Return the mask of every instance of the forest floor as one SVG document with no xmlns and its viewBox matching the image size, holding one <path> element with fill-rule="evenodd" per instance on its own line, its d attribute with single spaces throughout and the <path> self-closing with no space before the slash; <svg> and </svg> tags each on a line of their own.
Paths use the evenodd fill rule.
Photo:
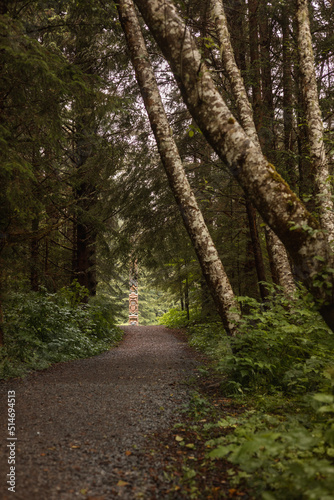
<svg viewBox="0 0 334 500">
<path fill-rule="evenodd" d="M 190 403 L 193 390 L 197 388 L 202 358 L 189 348 L 182 333 L 159 326 L 124 326 L 125 335 L 118 347 L 96 357 L 58 364 L 46 370 L 33 373 L 22 379 L 14 379 L 0 383 L 1 410 L 0 415 L 1 454 L 0 459 L 0 498 L 26 500 L 71 500 L 75 498 L 91 500 L 129 499 L 228 498 L 249 498 L 247 493 L 241 493 L 229 486 L 227 464 L 221 462 L 210 469 L 203 460 L 206 444 L 188 430 L 190 417 L 183 408 Z M 15 391 L 16 440 L 8 439 L 7 420 L 7 391 Z M 8 490 L 9 458 L 12 450 L 15 455 L 15 494 Z M 214 405 L 224 407 L 230 413 L 229 401 L 213 396 Z M 173 427 L 176 422 L 181 423 L 177 429 Z M 191 480 L 197 475 L 196 484 Z M 196 467 L 186 466 L 197 463 Z"/>
</svg>

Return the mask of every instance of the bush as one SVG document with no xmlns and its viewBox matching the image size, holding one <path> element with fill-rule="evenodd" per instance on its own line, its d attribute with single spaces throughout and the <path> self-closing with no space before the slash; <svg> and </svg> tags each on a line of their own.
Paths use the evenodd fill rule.
<svg viewBox="0 0 334 500">
<path fill-rule="evenodd" d="M 261 498 L 265 500 L 329 500 L 333 499 L 334 483 L 334 399 L 333 395 L 317 394 L 313 399 L 315 403 L 319 403 L 318 413 L 310 419 L 307 415 L 289 415 L 285 418 L 264 414 L 249 412 L 239 417 L 228 417 L 218 422 L 219 428 L 232 428 L 234 432 L 205 443 L 209 447 L 215 448 L 208 454 L 211 459 L 225 458 L 239 467 L 239 471 L 235 473 L 232 481 L 236 485 L 244 481 L 256 491 L 256 498 Z M 324 418 L 324 413 L 330 417 Z"/>
<path fill-rule="evenodd" d="M 222 324 L 218 322 L 214 323 L 197 324 L 188 328 L 187 332 L 189 336 L 189 344 L 196 349 L 201 351 L 215 359 L 220 359 L 230 353 L 229 342 Z"/>
<path fill-rule="evenodd" d="M 325 390 L 326 380 L 323 376 L 325 368 L 332 363 L 334 342 L 334 337 L 318 313 L 306 299 L 300 296 L 293 302 L 289 301 L 281 295 L 275 294 L 270 299 L 270 307 L 265 307 L 254 299 L 243 297 L 239 298 L 243 308 L 247 313 L 243 317 L 240 327 L 240 335 L 231 339 L 231 345 L 232 351 L 219 362 L 219 370 L 227 374 L 230 380 L 228 387 L 239 390 L 250 390 L 281 391 L 292 394 L 298 394 L 317 390 L 323 385 Z"/>
<path fill-rule="evenodd" d="M 174 308 L 175 309 L 170 309 L 169 311 L 159 318 L 158 319 L 158 324 L 168 326 L 166 327 L 173 328 L 181 328 L 187 326 L 189 322 L 187 319 L 187 315 L 186 311 L 182 311 L 178 309 Z"/>
<path fill-rule="evenodd" d="M 32 369 L 46 368 L 52 363 L 96 355 L 106 350 L 113 344 L 119 341 L 121 337 L 121 332 L 115 325 L 107 300 L 102 298 L 93 300 L 88 304 L 81 304 L 79 298 L 84 296 L 85 292 L 77 283 L 73 289 L 62 289 L 59 293 L 53 294 L 48 293 L 44 290 L 37 292 L 12 294 L 5 303 L 4 312 L 4 327 L 5 347 L 0 350 L 0 378 L 6 378 L 16 375 L 20 375 Z"/>
</svg>

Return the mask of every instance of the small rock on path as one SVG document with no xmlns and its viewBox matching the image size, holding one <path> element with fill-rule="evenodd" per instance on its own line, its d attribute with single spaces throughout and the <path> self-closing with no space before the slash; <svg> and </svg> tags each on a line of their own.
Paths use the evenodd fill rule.
<svg viewBox="0 0 334 500">
<path fill-rule="evenodd" d="M 161 492 L 161 476 L 158 485 L 154 484 L 145 452 L 149 436 L 171 426 L 183 404 L 189 400 L 188 388 L 182 382 L 194 372 L 197 362 L 183 342 L 172 331 L 160 326 L 124 326 L 125 337 L 118 347 L 96 357 L 56 365 L 42 372 L 36 372 L 23 379 L 16 379 L 0 383 L 1 406 L 0 411 L 0 495 L 2 499 L 36 500 L 105 499 L 166 498 L 168 486 Z M 16 390 L 16 438 L 15 446 L 16 460 L 16 483 L 15 494 L 9 492 L 6 475 L 9 471 L 8 458 L 9 454 L 7 424 L 7 390 Z M 159 462 L 155 466 L 159 472 Z"/>
</svg>

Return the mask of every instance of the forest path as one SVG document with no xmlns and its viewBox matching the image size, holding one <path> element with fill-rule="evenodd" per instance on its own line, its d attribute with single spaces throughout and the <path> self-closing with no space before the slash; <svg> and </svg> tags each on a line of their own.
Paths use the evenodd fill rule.
<svg viewBox="0 0 334 500">
<path fill-rule="evenodd" d="M 159 492 L 152 476 L 152 465 L 159 476 L 159 464 L 148 460 L 145 449 L 149 441 L 149 436 L 171 426 L 178 411 L 188 399 L 188 389 L 182 381 L 192 375 L 197 363 L 184 343 L 174 331 L 158 326 L 126 326 L 124 338 L 118 347 L 96 357 L 56 365 L 45 371 L 34 373 L 25 378 L 0 383 L 1 410 L 0 417 L 1 454 L 0 459 L 0 499 L 41 500 L 67 500 L 77 498 L 96 500 L 150 498 L 164 498 L 166 491 L 161 491 L 161 476 Z M 16 482 L 15 495 L 7 490 L 8 457 L 10 452 L 7 428 L 7 394 L 9 390 L 16 392 Z"/>
</svg>

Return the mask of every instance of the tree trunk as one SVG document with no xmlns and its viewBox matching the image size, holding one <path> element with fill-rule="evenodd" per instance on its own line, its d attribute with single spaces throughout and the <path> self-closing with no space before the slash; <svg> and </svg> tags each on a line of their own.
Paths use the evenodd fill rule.
<svg viewBox="0 0 334 500">
<path fill-rule="evenodd" d="M 262 146 L 258 137 L 258 129 L 261 125 L 263 121 L 262 112 L 263 106 L 255 105 L 254 100 L 262 97 L 257 94 L 260 83 L 259 79 L 258 85 L 253 91 L 253 101 L 255 121 L 253 117 L 253 112 L 249 102 L 244 84 L 239 70 L 236 64 L 228 30 L 224 9 L 220 0 L 211 0 L 212 8 L 212 15 L 214 20 L 219 40 L 223 63 L 226 68 L 236 102 L 241 124 L 246 133 L 258 148 L 260 154 L 262 155 L 262 147 L 266 150 L 271 147 L 265 142 L 265 135 L 262 133 Z M 277 276 L 281 276 L 281 270 L 274 268 L 282 266 L 282 270 L 289 270 L 288 275 L 292 277 L 291 269 L 284 246 L 273 232 L 270 238 L 266 238 L 267 246 L 273 244 L 274 248 L 268 248 L 268 253 L 270 256 L 270 261 L 273 280 L 275 281 Z M 257 22 L 257 8 L 254 2 L 251 3 L 252 9 L 252 24 L 250 28 L 251 61 L 254 68 L 259 68 L 258 31 Z M 250 200 L 246 196 L 246 209 L 248 204 L 247 214 L 249 219 L 251 233 L 253 244 L 255 244 L 256 238 L 254 223 L 252 219 L 253 211 Z M 257 264 L 258 276 L 264 276 L 262 269 L 264 270 L 264 266 L 261 252 L 254 250 L 255 259 L 258 259 Z M 269 101 L 268 107 L 272 106 L 270 69 L 266 81 L 266 94 Z M 288 296 L 289 294 L 294 282 L 290 283 L 285 291 Z M 262 289 L 260 292 L 262 297 L 266 292 Z M 260 72 L 257 71 L 256 75 L 260 80 Z M 278 283 L 283 287 L 286 281 Z M 258 242 L 256 247 L 261 250 Z M 270 58 L 266 53 L 266 59 Z M 286 260 L 284 263 L 284 256 L 286 256 Z M 283 247 L 278 251 L 279 246 Z M 263 48 L 263 58 L 265 53 Z"/>
<path fill-rule="evenodd" d="M 211 11 L 219 41 L 221 58 L 224 66 L 227 71 L 233 94 L 236 100 L 237 107 L 241 122 L 245 132 L 254 143 L 260 148 L 258 137 L 254 123 L 253 114 L 240 71 L 236 63 L 234 54 L 230 39 L 230 35 L 228 30 L 226 16 L 220 0 L 211 0 Z"/>
<path fill-rule="evenodd" d="M 190 319 L 190 310 L 189 293 L 189 288 L 188 277 L 186 277 L 185 282 L 185 306 L 187 317 L 188 322 Z"/>
<path fill-rule="evenodd" d="M 4 344 L 4 336 L 3 321 L 3 317 L 2 298 L 2 287 L 3 289 L 2 282 L 2 272 L 0 267 L 0 346 L 3 346 Z M 0 265 L 2 265 L 2 262 L 0 262 Z"/>
<path fill-rule="evenodd" d="M 302 86 L 306 108 L 307 127 L 312 167 L 315 173 L 314 178 L 316 193 L 316 204 L 320 219 L 321 227 L 328 232 L 328 237 L 331 242 L 334 238 L 334 207 L 332 199 L 332 194 L 331 185 L 329 180 L 330 176 L 329 167 L 324 145 L 324 130 L 322 116 L 319 103 L 313 50 L 308 7 L 308 0 L 297 0 L 297 7 L 296 16 L 298 28 L 298 41 L 299 63 L 302 80 Z"/>
<path fill-rule="evenodd" d="M 283 40 L 282 41 L 283 45 L 282 49 L 283 57 L 283 116 L 284 132 L 285 166 L 290 185 L 296 190 L 297 184 L 297 173 L 295 163 L 292 157 L 293 147 L 293 93 L 292 70 L 291 42 L 290 31 L 290 12 L 288 0 L 282 7 L 281 16 L 281 20 Z"/>
<path fill-rule="evenodd" d="M 262 86 L 262 101 L 261 105 L 262 113 L 262 130 L 260 133 L 261 141 L 263 145 L 262 150 L 266 157 L 271 159 L 272 162 L 275 157 L 275 143 L 273 130 L 274 118 L 274 108 L 272 86 L 271 66 L 270 47 L 270 42 L 268 20 L 268 13 L 267 0 L 259 0 L 259 14 L 258 18 L 260 39 L 261 78 Z"/>
<path fill-rule="evenodd" d="M 181 159 L 175 142 L 171 134 L 169 124 L 163 106 L 153 71 L 149 61 L 149 57 L 141 31 L 132 0 L 121 0 L 118 7 L 122 26 L 125 33 L 133 65 L 135 69 L 137 79 L 149 118 L 157 143 L 161 159 L 163 164 L 173 193 L 183 218 L 184 223 L 195 249 L 204 276 L 211 292 L 227 333 L 233 336 L 236 332 L 236 323 L 239 319 L 234 294 L 216 249 L 204 221 L 203 217 L 185 174 Z"/>
<path fill-rule="evenodd" d="M 269 253 L 268 251 L 271 264 L 274 268 L 273 281 L 280 286 L 281 286 L 283 291 L 286 296 L 291 298 L 295 292 L 296 288 L 293 277 L 287 254 L 285 248 L 272 230 L 268 227 L 267 225 L 265 229 L 266 233 L 266 238 L 268 243 Z"/>
<path fill-rule="evenodd" d="M 30 271 L 30 287 L 32 291 L 38 291 L 39 289 L 38 261 L 39 249 L 38 237 L 33 236 L 31 242 L 31 248 Z M 38 218 L 34 218 L 32 222 L 32 233 L 37 232 L 39 227 L 39 222 Z"/>
<path fill-rule="evenodd" d="M 275 146 L 273 138 L 273 129 L 274 109 L 270 57 L 270 50 L 268 26 L 268 21 L 267 2 L 264 0 L 259 0 L 258 17 L 260 40 L 261 73 L 262 89 L 262 97 L 261 114 L 261 118 L 255 119 L 255 123 L 262 123 L 262 129 L 257 131 L 260 135 L 260 139 L 262 150 L 265 156 L 272 162 L 275 157 L 274 150 Z M 290 297 L 296 289 L 287 253 L 285 247 L 274 232 L 270 228 L 266 227 L 266 239 L 268 251 L 271 256 L 271 264 L 275 269 L 274 275 L 277 276 L 278 283 L 282 288 L 285 294 Z"/>
<path fill-rule="evenodd" d="M 268 296 L 268 290 L 264 283 L 266 280 L 266 278 L 263 260 L 262 252 L 258 230 L 256 218 L 256 211 L 253 205 L 249 200 L 245 199 L 246 205 L 246 210 L 249 224 L 249 228 L 252 246 L 254 257 L 255 266 L 257 274 L 258 282 L 260 293 L 262 300 L 266 300 Z"/>
<path fill-rule="evenodd" d="M 258 133 L 260 132 L 260 141 L 262 147 L 261 136 L 261 132 L 263 124 L 263 107 L 261 89 L 260 54 L 259 49 L 259 35 L 258 20 L 259 0 L 248 0 L 249 16 L 249 36 L 250 58 L 251 68 L 250 66 L 250 71 L 252 86 L 252 102 L 254 117 L 255 127 Z"/>
<path fill-rule="evenodd" d="M 330 326 L 334 329 L 334 300 L 332 293 L 328 293 L 328 283 L 334 284 L 333 275 L 326 274 L 327 268 L 334 268 L 333 255 L 326 234 L 320 230 L 318 223 L 307 211 L 299 199 L 259 151 L 258 147 L 252 142 L 232 115 L 222 97 L 216 88 L 210 74 L 197 48 L 195 40 L 176 11 L 170 0 L 135 0 L 147 24 L 170 65 L 189 111 L 204 135 L 218 155 L 229 167 L 232 173 L 261 214 L 263 218 L 286 246 L 293 261 L 298 278 L 305 284 L 319 304 L 320 311 Z"/>
<path fill-rule="evenodd" d="M 74 245 L 76 250 L 75 269 L 75 275 L 80 285 L 87 288 L 90 296 L 95 296 L 97 284 L 96 269 L 96 245 L 97 233 L 93 223 L 89 218 L 89 213 L 97 202 L 96 197 L 97 195 L 95 187 L 90 179 L 87 181 L 81 179 L 85 176 L 85 166 L 88 159 L 92 154 L 88 131 L 89 127 L 86 123 L 86 117 L 82 118 L 79 112 L 77 130 L 78 137 L 76 143 L 77 148 L 76 153 L 76 163 L 78 186 L 75 190 L 76 206 L 77 213 L 75 222 L 76 226 L 74 233 L 76 236 L 76 241 Z"/>
<path fill-rule="evenodd" d="M 83 223 L 79 222 L 77 225 L 77 243 L 76 248 L 77 252 L 76 271 L 76 276 L 80 285 L 87 288 L 91 297 L 96 295 L 97 280 L 96 277 L 96 234 L 93 228 Z"/>
</svg>

